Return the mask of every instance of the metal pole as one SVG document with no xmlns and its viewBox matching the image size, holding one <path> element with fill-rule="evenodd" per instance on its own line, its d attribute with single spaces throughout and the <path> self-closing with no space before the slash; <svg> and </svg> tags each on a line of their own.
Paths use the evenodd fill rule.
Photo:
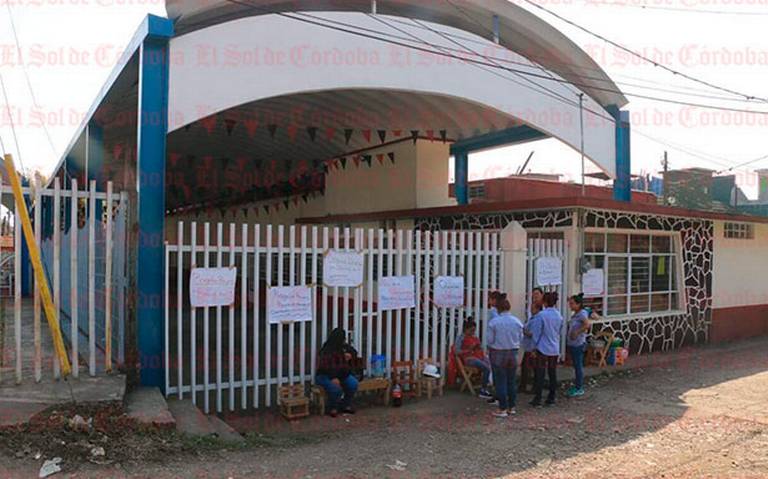
<svg viewBox="0 0 768 479">
<path fill-rule="evenodd" d="M 371 0 L 371 11 L 373 15 L 377 14 L 377 0 Z"/>
<path fill-rule="evenodd" d="M 583 110 L 584 94 L 579 92 L 579 105 L 580 127 L 580 142 L 581 164 L 581 170 L 582 182 L 581 195 L 586 197 L 586 187 L 585 180 L 586 182 L 585 169 L 584 136 L 584 125 Z"/>
</svg>

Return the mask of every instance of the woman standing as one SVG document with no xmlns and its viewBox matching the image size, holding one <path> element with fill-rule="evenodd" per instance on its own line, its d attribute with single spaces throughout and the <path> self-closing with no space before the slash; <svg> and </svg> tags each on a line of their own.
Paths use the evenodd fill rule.
<svg viewBox="0 0 768 479">
<path fill-rule="evenodd" d="M 358 387 L 358 380 L 351 374 L 352 362 L 354 355 L 354 349 L 346 343 L 346 332 L 341 328 L 336 328 L 330 334 L 326 342 L 322 347 L 319 354 L 319 363 L 315 382 L 325 390 L 328 398 L 328 414 L 332 417 L 337 417 L 339 411 L 346 414 L 355 414 L 351 404 Z"/>
<path fill-rule="evenodd" d="M 584 306 L 584 293 L 569 298 L 569 305 L 573 314 L 569 322 L 567 340 L 567 349 L 572 361 L 575 374 L 574 386 L 566 392 L 566 397 L 578 397 L 584 395 L 583 385 L 584 377 L 584 358 L 587 335 L 590 329 L 589 312 Z"/>
<path fill-rule="evenodd" d="M 523 332 L 523 325 L 521 321 L 510 313 L 511 306 L 507 298 L 502 298 L 497 303 L 498 315 L 491 320 L 488 325 L 488 345 L 497 399 L 499 404 L 499 410 L 492 415 L 496 417 L 505 418 L 516 413 L 516 403 L 517 389 L 516 380 L 517 354 L 521 343 Z"/>
<path fill-rule="evenodd" d="M 557 384 L 557 364 L 560 353 L 560 334 L 563 322 L 562 316 L 556 308 L 559 297 L 556 292 L 549 292 L 544 295 L 544 310 L 532 319 L 528 327 L 535 349 L 534 353 L 535 373 L 534 398 L 530 404 L 535 407 L 541 406 L 545 372 L 549 374 L 549 394 L 546 402 L 547 406 L 554 405 L 556 400 Z"/>
<path fill-rule="evenodd" d="M 524 351 L 521 366 L 521 373 L 519 390 L 522 392 L 527 392 L 529 384 L 532 392 L 533 388 L 533 374 L 534 370 L 533 357 L 534 347 L 529 333 L 526 333 L 523 342 L 523 347 Z M 543 289 L 539 287 L 535 287 L 532 291 L 531 300 L 531 304 L 528 318 L 528 322 L 543 309 L 543 300 L 544 294 Z M 526 331 L 529 329 L 526 326 Z"/>
</svg>

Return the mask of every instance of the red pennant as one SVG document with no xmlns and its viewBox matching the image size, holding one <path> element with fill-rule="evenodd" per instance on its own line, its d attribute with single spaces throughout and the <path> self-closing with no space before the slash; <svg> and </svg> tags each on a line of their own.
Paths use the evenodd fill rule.
<svg viewBox="0 0 768 479">
<path fill-rule="evenodd" d="M 298 206 L 299 202 L 299 197 L 297 196 L 296 195 L 293 199 L 293 201 L 294 205 Z"/>
<path fill-rule="evenodd" d="M 359 155 L 355 155 L 353 158 L 353 162 L 354 162 L 356 167 L 359 167 L 360 165 L 361 159 Z"/>
<path fill-rule="evenodd" d="M 253 138 L 255 135 L 258 129 L 259 123 L 258 119 L 248 119 L 244 121 L 244 124 L 247 130 L 249 137 Z"/>
<path fill-rule="evenodd" d="M 295 141 L 298 129 L 299 128 L 295 125 L 289 125 L 287 128 L 287 132 L 291 140 L 291 141 Z"/>
<path fill-rule="evenodd" d="M 204 128 L 208 133 L 210 135 L 216 127 L 217 119 L 215 115 L 213 115 L 201 120 L 201 121 Z"/>
<path fill-rule="evenodd" d="M 371 141 L 371 137 L 372 133 L 371 130 L 363 130 L 362 133 L 367 142 L 370 143 Z"/>
<path fill-rule="evenodd" d="M 274 211 L 276 212 L 280 210 L 280 205 L 279 203 L 275 203 L 273 206 Z"/>
<path fill-rule="evenodd" d="M 427 136 L 430 141 L 434 141 L 434 130 L 426 130 Z"/>
<path fill-rule="evenodd" d="M 334 139 L 336 132 L 335 128 L 331 127 L 327 127 L 325 133 L 326 133 L 326 137 L 328 141 L 332 141 Z"/>
<path fill-rule="evenodd" d="M 379 154 L 376 156 L 378 161 L 382 166 L 384 163 L 384 158 L 385 158 L 384 154 Z"/>
<path fill-rule="evenodd" d="M 391 133 L 393 133 L 393 136 L 398 138 L 402 136 L 402 130 L 395 130 Z"/>
</svg>

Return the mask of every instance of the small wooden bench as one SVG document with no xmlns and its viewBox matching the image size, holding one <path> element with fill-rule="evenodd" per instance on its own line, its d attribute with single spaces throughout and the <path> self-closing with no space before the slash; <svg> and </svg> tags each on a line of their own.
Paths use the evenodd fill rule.
<svg viewBox="0 0 768 479">
<path fill-rule="evenodd" d="M 366 379 L 359 382 L 357 394 L 373 392 L 381 395 L 382 405 L 388 405 L 391 391 L 391 385 L 389 380 L 384 378 L 372 378 Z M 311 395 L 312 403 L 315 408 L 317 414 L 321 415 L 325 414 L 325 408 L 327 396 L 325 390 L 321 387 L 316 385 L 311 388 Z"/>
</svg>

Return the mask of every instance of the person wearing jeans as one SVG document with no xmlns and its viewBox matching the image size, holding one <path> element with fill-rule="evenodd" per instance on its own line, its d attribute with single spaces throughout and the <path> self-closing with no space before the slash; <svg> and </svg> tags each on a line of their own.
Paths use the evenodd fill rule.
<svg viewBox="0 0 768 479">
<path fill-rule="evenodd" d="M 511 305 L 505 297 L 499 301 L 497 305 L 499 314 L 488 323 L 487 340 L 493 372 L 499 410 L 494 413 L 494 417 L 505 418 L 516 413 L 516 405 L 517 387 L 516 380 L 517 354 L 523 337 L 523 325 L 521 321 L 510 313 Z"/>
<path fill-rule="evenodd" d="M 356 353 L 352 347 L 346 343 L 346 332 L 340 328 L 336 328 L 330 334 L 327 341 L 320 350 L 318 368 L 316 375 L 316 383 L 325 390 L 328 399 L 327 412 L 332 417 L 336 417 L 340 411 L 346 414 L 353 414 L 352 401 L 358 388 L 358 381 L 351 372 L 352 361 Z"/>
<path fill-rule="evenodd" d="M 574 386 L 566 392 L 566 397 L 577 397 L 585 395 L 583 387 L 584 381 L 584 357 L 586 345 L 586 338 L 590 328 L 589 315 L 588 311 L 584 308 L 584 298 L 583 293 L 570 298 L 569 303 L 570 308 L 574 313 L 569 322 L 567 340 L 567 347 L 573 366 L 575 374 Z"/>
<path fill-rule="evenodd" d="M 468 318 L 463 325 L 461 338 L 463 342 L 459 344 L 460 349 L 458 354 L 465 366 L 479 369 L 482 373 L 482 386 L 479 392 L 479 397 L 485 399 L 491 399 L 492 397 L 487 388 L 489 384 L 491 369 L 490 364 L 482 349 L 481 343 L 476 334 L 476 323 L 472 318 Z"/>
<path fill-rule="evenodd" d="M 534 398 L 530 404 L 535 407 L 541 406 L 545 372 L 549 375 L 549 394 L 545 405 L 550 406 L 555 404 L 557 388 L 557 364 L 560 353 L 560 334 L 563 322 L 562 317 L 556 307 L 559 298 L 557 292 L 547 292 L 544 297 L 544 303 L 545 309 L 531 320 L 528 326 L 535 349 L 535 381 Z"/>
</svg>

